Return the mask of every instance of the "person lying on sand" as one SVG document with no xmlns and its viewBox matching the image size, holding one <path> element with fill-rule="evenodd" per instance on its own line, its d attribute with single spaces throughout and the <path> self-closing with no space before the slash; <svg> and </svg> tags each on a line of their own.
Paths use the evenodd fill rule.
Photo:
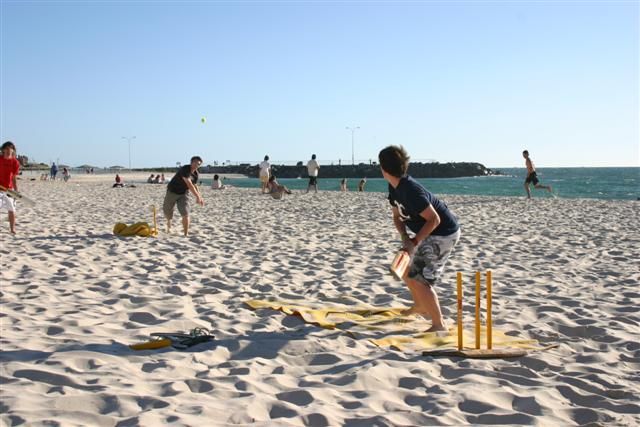
<svg viewBox="0 0 640 427">
<path fill-rule="evenodd" d="M 275 175 L 271 175 L 267 184 L 267 189 L 268 193 L 275 199 L 281 199 L 284 193 L 288 194 L 292 193 L 287 187 L 278 183 Z"/>
</svg>

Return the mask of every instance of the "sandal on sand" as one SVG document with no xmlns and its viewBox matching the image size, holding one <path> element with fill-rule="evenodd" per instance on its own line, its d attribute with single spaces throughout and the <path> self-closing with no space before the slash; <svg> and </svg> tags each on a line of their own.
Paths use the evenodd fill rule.
<svg viewBox="0 0 640 427">
<path fill-rule="evenodd" d="M 152 339 L 146 342 L 128 346 L 134 350 L 143 350 L 163 348 L 171 346 L 176 349 L 180 350 L 184 350 L 195 345 L 205 342 L 213 341 L 215 338 L 210 332 L 210 331 L 204 328 L 193 328 L 188 334 L 179 332 L 175 333 L 166 333 L 160 332 L 150 334 Z"/>
</svg>

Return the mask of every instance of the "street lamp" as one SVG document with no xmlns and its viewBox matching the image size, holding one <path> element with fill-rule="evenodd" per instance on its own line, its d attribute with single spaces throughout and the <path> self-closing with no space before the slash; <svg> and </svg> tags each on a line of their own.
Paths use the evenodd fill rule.
<svg viewBox="0 0 640 427">
<path fill-rule="evenodd" d="M 136 136 L 128 137 L 124 137 L 124 136 L 121 138 L 127 140 L 128 144 L 129 160 L 129 169 L 131 172 L 131 141 L 132 139 L 136 139 Z"/>
<path fill-rule="evenodd" d="M 355 165 L 354 154 L 354 134 L 357 129 L 360 129 L 359 125 L 355 127 L 347 127 L 344 129 L 350 130 L 352 135 L 352 165 Z"/>
</svg>

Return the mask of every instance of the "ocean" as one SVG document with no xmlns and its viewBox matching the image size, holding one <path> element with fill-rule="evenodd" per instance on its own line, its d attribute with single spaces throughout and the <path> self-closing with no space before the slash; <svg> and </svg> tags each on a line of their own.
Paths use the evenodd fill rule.
<svg viewBox="0 0 640 427">
<path fill-rule="evenodd" d="M 538 177 L 542 185 L 551 185 L 555 194 L 562 198 L 587 198 L 617 200 L 640 200 L 640 167 L 626 167 L 624 168 L 537 168 Z M 501 172 L 505 175 L 464 178 L 438 178 L 418 179 L 428 190 L 436 194 L 503 196 L 525 196 L 523 185 L 527 170 L 523 168 L 492 168 Z M 372 178 L 367 180 L 365 192 L 387 192 L 387 183 L 382 178 Z M 257 178 L 243 178 L 241 179 L 228 179 L 224 182 L 237 187 L 260 188 L 260 183 Z M 320 174 L 318 190 L 339 191 L 341 179 L 323 179 Z M 278 179 L 279 182 L 293 190 L 307 189 L 308 178 L 300 179 Z M 537 190 L 532 188 L 532 197 L 551 197 L 546 190 Z M 357 191 L 358 179 L 349 179 L 347 184 L 350 191 Z M 203 185 L 210 185 L 211 180 L 204 180 Z"/>
</svg>

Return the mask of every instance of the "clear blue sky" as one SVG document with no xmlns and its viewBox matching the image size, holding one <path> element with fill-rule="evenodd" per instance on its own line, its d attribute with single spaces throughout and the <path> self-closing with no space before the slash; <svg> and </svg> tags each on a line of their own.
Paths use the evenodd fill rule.
<svg viewBox="0 0 640 427">
<path fill-rule="evenodd" d="M 103 166 L 128 164 L 127 143 L 120 137 L 136 135 L 132 148 L 133 167 L 172 165 L 198 153 L 207 162 L 230 160 L 258 160 L 268 153 L 273 160 L 307 160 L 312 152 L 322 161 L 351 159 L 351 135 L 344 126 L 361 126 L 355 135 L 355 159 L 375 159 L 379 150 L 387 144 L 404 144 L 414 159 L 435 159 L 441 161 L 477 161 L 491 167 L 523 166 L 522 149 L 528 148 L 537 166 L 640 166 L 639 139 L 639 2 L 569 2 L 155 2 L 1 1 L 1 95 L 0 140 L 14 140 L 20 152 L 40 161 Z"/>
</svg>

